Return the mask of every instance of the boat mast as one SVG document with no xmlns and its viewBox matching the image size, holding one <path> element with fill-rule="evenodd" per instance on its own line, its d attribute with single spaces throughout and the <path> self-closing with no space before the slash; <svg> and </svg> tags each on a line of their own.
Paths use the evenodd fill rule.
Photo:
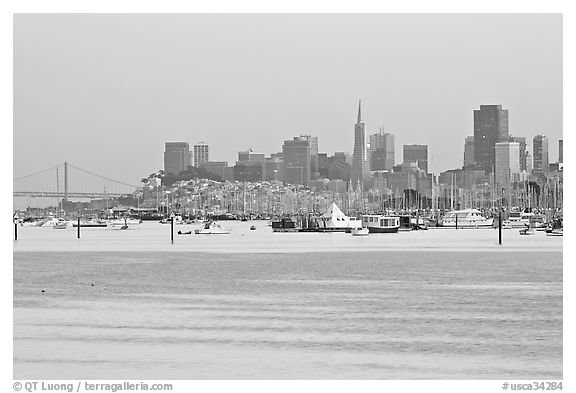
<svg viewBox="0 0 576 393">
<path fill-rule="evenodd" d="M 451 210 L 454 210 L 454 175 L 452 172 L 451 181 L 452 179 L 451 184 Z"/>
<path fill-rule="evenodd" d="M 60 207 L 59 188 L 59 172 L 57 167 L 56 169 L 56 185 L 57 191 L 56 189 L 57 199 L 57 209 L 58 209 L 57 213 L 57 217 L 60 217 Z"/>
<path fill-rule="evenodd" d="M 492 207 L 492 211 L 494 211 L 495 203 L 495 176 L 493 172 L 491 175 L 492 184 L 491 187 L 491 193 Z"/>
<path fill-rule="evenodd" d="M 432 172 L 431 181 L 431 186 L 432 204 L 432 213 L 433 218 L 435 216 L 436 208 L 435 186 L 434 178 L 434 175 Z"/>
</svg>

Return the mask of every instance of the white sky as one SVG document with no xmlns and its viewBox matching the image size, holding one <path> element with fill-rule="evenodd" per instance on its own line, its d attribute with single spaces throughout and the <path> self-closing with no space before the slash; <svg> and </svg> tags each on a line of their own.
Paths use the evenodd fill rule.
<svg viewBox="0 0 576 393">
<path fill-rule="evenodd" d="M 68 161 L 81 168 L 131 184 L 163 167 L 164 141 L 208 142 L 211 160 L 236 161 L 238 151 L 249 147 L 267 154 L 281 150 L 282 141 L 303 133 L 318 136 L 320 152 L 352 151 L 358 98 L 362 98 L 364 119 L 368 133 L 376 132 L 381 124 L 396 137 L 396 162 L 402 160 L 402 144 L 428 143 L 432 171 L 436 172 L 462 166 L 464 138 L 473 134 L 473 111 L 481 104 L 500 104 L 509 111 L 510 134 L 530 139 L 541 132 L 549 137 L 551 162 L 558 159 L 558 141 L 562 136 L 562 16 L 558 14 L 353 14 L 315 15 L 225 14 L 214 15 L 188 14 L 19 14 L 14 18 L 14 176 L 18 177 Z"/>
</svg>

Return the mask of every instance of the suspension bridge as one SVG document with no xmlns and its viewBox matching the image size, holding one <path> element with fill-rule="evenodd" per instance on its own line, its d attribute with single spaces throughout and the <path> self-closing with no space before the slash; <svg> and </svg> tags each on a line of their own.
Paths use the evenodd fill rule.
<svg viewBox="0 0 576 393">
<path fill-rule="evenodd" d="M 69 198 L 84 198 L 88 199 L 105 198 L 113 198 L 127 196 L 133 194 L 139 187 L 96 174 L 87 170 L 82 169 L 67 162 L 65 162 L 56 166 L 13 179 L 13 197 L 48 197 L 63 198 L 66 203 Z"/>
</svg>

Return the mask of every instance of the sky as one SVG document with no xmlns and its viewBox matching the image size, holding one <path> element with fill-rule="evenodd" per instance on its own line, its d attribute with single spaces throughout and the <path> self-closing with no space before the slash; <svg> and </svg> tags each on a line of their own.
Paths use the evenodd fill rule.
<svg viewBox="0 0 576 393">
<path fill-rule="evenodd" d="M 558 159 L 558 140 L 562 138 L 562 16 L 558 14 L 16 14 L 14 18 L 14 86 L 13 177 L 19 177 L 67 162 L 97 174 L 134 185 L 149 174 L 162 168 L 165 141 L 208 142 L 211 160 L 235 162 L 238 151 L 251 149 L 268 154 L 281 151 L 283 141 L 304 133 L 319 137 L 319 152 L 352 151 L 358 102 L 360 98 L 367 135 L 381 128 L 395 135 L 396 162 L 402 162 L 402 144 L 429 144 L 429 169 L 435 173 L 462 166 L 465 136 L 473 135 L 473 110 L 484 104 L 499 104 L 509 111 L 509 134 L 531 139 L 539 133 L 549 137 L 550 162 Z"/>
</svg>

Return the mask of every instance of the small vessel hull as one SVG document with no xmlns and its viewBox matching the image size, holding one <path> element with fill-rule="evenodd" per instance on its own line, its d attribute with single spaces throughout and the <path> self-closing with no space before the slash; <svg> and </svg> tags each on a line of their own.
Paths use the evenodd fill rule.
<svg viewBox="0 0 576 393">
<path fill-rule="evenodd" d="M 370 232 L 368 228 L 363 228 L 361 229 L 353 229 L 352 231 L 352 235 L 355 236 L 365 236 L 369 235 Z"/>
<path fill-rule="evenodd" d="M 396 233 L 400 230 L 399 229 L 398 227 L 368 227 L 369 233 Z"/>
<path fill-rule="evenodd" d="M 229 234 L 232 232 L 228 231 L 222 231 L 204 230 L 197 230 L 199 229 L 195 230 L 195 234 L 199 234 L 202 235 L 202 234 L 206 235 L 225 234 Z"/>
<path fill-rule="evenodd" d="M 341 232 L 345 232 L 350 233 L 352 230 L 352 228 L 348 228 L 340 227 L 342 228 L 337 228 L 331 227 L 333 228 L 326 228 L 317 227 L 313 228 L 302 228 L 297 231 L 302 232 L 314 232 L 318 233 L 319 232 L 324 233 Z"/>
<path fill-rule="evenodd" d="M 106 227 L 109 225 L 106 223 L 82 223 L 81 222 L 80 227 L 84 228 L 91 227 Z M 74 222 L 73 227 L 77 228 L 79 224 L 75 223 Z"/>
<path fill-rule="evenodd" d="M 288 233 L 296 233 L 300 231 L 300 229 L 298 228 L 272 228 L 273 232 L 276 232 L 281 233 L 279 232 Z"/>
</svg>

